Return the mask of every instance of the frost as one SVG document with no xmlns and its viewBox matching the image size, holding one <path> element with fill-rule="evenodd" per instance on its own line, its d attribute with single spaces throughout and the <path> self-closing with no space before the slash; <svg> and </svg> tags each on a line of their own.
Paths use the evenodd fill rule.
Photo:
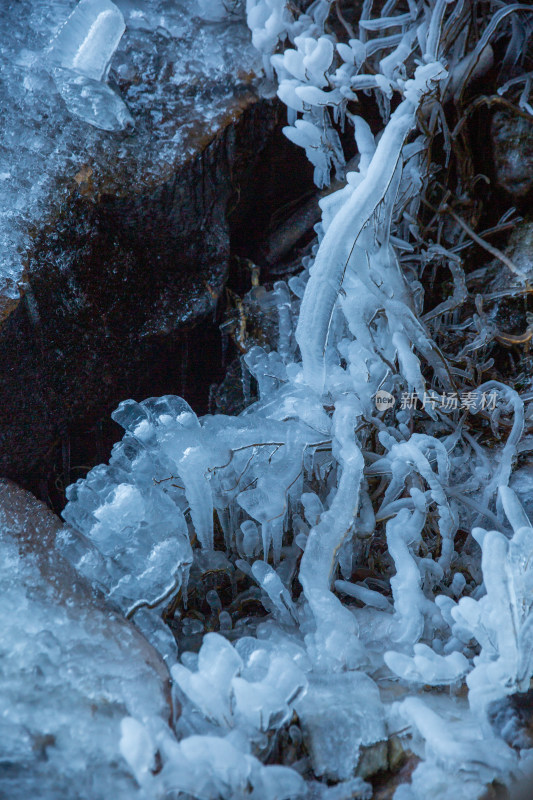
<svg viewBox="0 0 533 800">
<path fill-rule="evenodd" d="M 243 10 L 242 5 L 244 4 L 238 0 L 196 0 L 198 7 L 198 15 L 203 19 L 214 22 L 224 21 L 229 18 L 230 20 L 233 15 L 238 16 Z"/>
<path fill-rule="evenodd" d="M 111 795 L 124 800 L 147 797 L 135 783 L 134 776 L 150 770 L 155 750 L 146 747 L 147 735 L 140 734 L 144 720 L 151 733 L 170 737 L 167 686 L 168 676 L 164 664 L 139 633 L 77 575 L 55 546 L 57 538 L 67 533 L 52 513 L 29 495 L 3 481 L 0 485 L 0 565 L 2 642 L 0 646 L 0 690 L 2 698 L 0 795 L 16 800 L 39 796 L 56 800 L 69 800 L 73 789 L 81 800 L 103 800 Z M 127 744 L 132 770 L 123 758 L 124 748 L 119 746 L 124 715 L 129 717 Z"/>
</svg>

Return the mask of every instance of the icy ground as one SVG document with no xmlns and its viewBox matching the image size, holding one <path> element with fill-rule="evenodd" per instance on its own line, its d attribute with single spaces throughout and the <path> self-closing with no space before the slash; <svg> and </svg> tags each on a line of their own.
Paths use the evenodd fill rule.
<svg viewBox="0 0 533 800">
<path fill-rule="evenodd" d="M 117 4 L 100 0 L 78 4 L 87 8 L 69 23 L 69 16 L 78 6 L 75 0 L 21 0 L 15 3 L 2 3 L 0 10 L 0 107 L 2 111 L 2 140 L 0 144 L 0 297 L 17 299 L 23 274 L 24 253 L 31 244 L 30 230 L 51 220 L 73 187 L 90 175 L 93 193 L 104 192 L 120 195 L 133 190 L 147 191 L 173 172 L 178 163 L 196 150 L 195 143 L 209 140 L 219 123 L 240 101 L 234 90 L 242 81 L 244 91 L 262 62 L 251 44 L 243 19 L 219 24 L 207 23 L 192 14 L 190 4 L 176 0 L 123 0 Z M 87 35 L 96 22 L 93 38 Z"/>
</svg>

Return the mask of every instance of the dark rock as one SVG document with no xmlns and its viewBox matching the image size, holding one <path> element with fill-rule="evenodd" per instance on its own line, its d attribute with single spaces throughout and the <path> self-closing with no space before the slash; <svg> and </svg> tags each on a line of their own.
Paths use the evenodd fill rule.
<svg viewBox="0 0 533 800">
<path fill-rule="evenodd" d="M 105 415 L 122 399 L 131 393 L 134 376 L 142 364 L 154 364 L 182 337 L 184 331 L 213 313 L 228 273 L 229 233 L 224 213 L 235 182 L 244 181 L 275 125 L 276 115 L 272 102 L 249 103 L 248 108 L 227 126 L 207 148 L 176 170 L 175 174 L 153 191 L 130 196 L 102 195 L 95 201 L 74 193 L 54 222 L 37 235 L 27 270 L 28 280 L 24 300 L 9 314 L 0 331 L 0 472 L 12 478 L 22 475 L 39 462 L 74 418 Z"/>
<path fill-rule="evenodd" d="M 374 783 L 373 800 L 393 800 L 395 794 L 398 787 L 404 784 L 410 783 L 412 775 L 414 771 L 420 762 L 420 758 L 407 750 L 404 755 L 400 763 L 395 763 L 388 773 L 382 773 Z"/>
<path fill-rule="evenodd" d="M 179 167 L 205 150 L 208 144 L 232 123 L 254 98 L 253 82 L 261 59 L 251 44 L 249 32 L 243 20 L 215 25 L 194 18 L 188 5 L 181 0 L 171 4 L 163 0 L 129 0 L 119 3 L 125 15 L 126 29 L 111 60 L 109 78 L 110 90 L 126 107 L 134 125 L 122 131 L 109 132 L 90 125 L 70 112 L 51 75 L 47 53 L 50 43 L 76 5 L 75 0 L 20 0 L 2 6 L 2 27 L 10 35 L 5 37 L 0 55 L 3 134 L 0 152 L 0 320 L 18 299 L 17 285 L 23 295 L 28 277 L 27 263 L 35 232 L 61 215 L 61 206 L 70 202 L 73 191 L 96 201 L 110 197 L 145 197 L 174 178 Z"/>
<path fill-rule="evenodd" d="M 200 414 L 206 411 L 209 386 L 224 377 L 216 308 L 228 275 L 231 249 L 248 255 L 276 209 L 309 191 L 310 173 L 303 154 L 281 136 L 285 115 L 278 101 L 257 99 L 255 70 L 260 62 L 243 21 L 212 25 L 191 18 L 178 2 L 175 7 L 157 0 L 124 3 L 127 28 L 111 63 L 110 84 L 126 103 L 136 128 L 114 133 L 99 130 L 70 115 L 46 70 L 42 54 L 55 31 L 71 10 L 71 0 L 23 0 L 5 13 L 13 34 L 4 54 L 7 80 L 0 88 L 0 103 L 6 93 L 5 139 L 0 156 L 4 192 L 0 206 L 0 473 L 32 489 L 58 509 L 64 505 L 63 488 L 105 458 L 120 432 L 108 416 L 125 397 L 143 398 L 168 393 L 184 395 Z"/>
<path fill-rule="evenodd" d="M 219 385 L 213 384 L 211 395 L 211 402 L 212 412 L 232 415 L 236 415 L 242 412 L 246 406 L 246 401 L 244 389 L 244 383 L 248 378 L 246 373 L 246 369 L 239 357 L 233 360 L 228 366 L 223 380 Z M 256 400 L 256 395 L 249 399 Z"/>
<path fill-rule="evenodd" d="M 228 275 L 231 238 L 246 242 L 249 219 L 242 213 L 243 199 L 253 197 L 257 208 L 274 183 L 268 171 L 278 171 L 281 162 L 259 169 L 260 156 L 274 136 L 279 143 L 284 116 L 277 101 L 259 100 L 254 87 L 254 70 L 260 61 L 243 22 L 214 26 L 193 20 L 179 7 L 169 10 L 158 1 L 127 5 L 127 30 L 112 61 L 110 80 L 130 110 L 136 129 L 113 133 L 96 129 L 69 114 L 46 71 L 41 52 L 71 8 L 68 0 L 56 0 L 51 11 L 45 3 L 22 0 L 20 7 L 6 14 L 14 32 L 9 46 L 16 68 L 2 89 L 13 101 L 4 122 L 8 132 L 0 158 L 0 167 L 6 161 L 0 231 L 0 473 L 34 488 L 53 479 L 64 486 L 81 475 L 70 468 L 99 462 L 107 453 L 115 432 L 92 433 L 124 397 L 184 392 L 199 412 L 206 411 L 208 385 L 223 376 L 215 310 Z M 75 426 L 99 441 L 94 449 L 76 446 Z M 28 150 L 39 126 L 39 146 L 50 152 L 46 160 Z M 26 242 L 24 255 L 16 255 L 21 241 Z M 44 486 L 40 494 L 47 499 L 51 488 Z M 20 299 L 13 287 L 19 281 Z"/>
</svg>

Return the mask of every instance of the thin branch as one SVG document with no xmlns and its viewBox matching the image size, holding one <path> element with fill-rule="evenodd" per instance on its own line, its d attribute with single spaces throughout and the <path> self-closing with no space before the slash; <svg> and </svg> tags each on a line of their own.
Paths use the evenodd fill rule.
<svg viewBox="0 0 533 800">
<path fill-rule="evenodd" d="M 516 265 L 501 251 L 488 243 L 475 233 L 471 227 L 460 217 L 456 213 L 447 203 L 441 207 L 442 212 L 448 212 L 470 237 L 475 242 L 484 249 L 507 266 L 513 273 L 525 281 L 527 280 L 526 275 L 520 271 Z"/>
<path fill-rule="evenodd" d="M 355 32 L 353 28 L 350 24 L 344 17 L 341 11 L 340 6 L 339 0 L 336 0 L 335 7 L 337 16 L 340 22 L 343 26 L 351 39 L 357 38 Z"/>
</svg>

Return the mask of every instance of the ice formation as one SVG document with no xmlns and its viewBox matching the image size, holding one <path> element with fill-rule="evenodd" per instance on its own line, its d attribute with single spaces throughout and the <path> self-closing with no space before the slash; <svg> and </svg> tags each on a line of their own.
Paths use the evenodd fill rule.
<svg viewBox="0 0 533 800">
<path fill-rule="evenodd" d="M 98 128 L 110 131 L 121 130 L 134 123 L 128 110 L 119 96 L 105 83 L 112 58 L 125 30 L 124 18 L 119 8 L 110 0 L 80 0 L 51 43 L 47 56 L 57 88 L 71 113 Z"/>
<path fill-rule="evenodd" d="M 454 375 L 421 318 L 417 263 L 430 261 L 439 246 L 424 242 L 416 220 L 427 178 L 424 167 L 430 132 L 438 124 L 440 101 L 451 84 L 459 94 L 499 25 L 524 5 L 501 6 L 469 54 L 466 36 L 455 36 L 469 14 L 468 3 L 409 0 L 407 12 L 397 13 L 395 0 L 383 3 L 381 15 L 370 16 L 371 2 L 365 2 L 358 30 L 341 42 L 323 28 L 331 3 L 317 0 L 303 13 L 289 12 L 284 0 L 249 0 L 245 8 L 255 44 L 279 80 L 279 96 L 289 109 L 288 137 L 307 151 L 320 186 L 346 163 L 335 125 L 352 124 L 360 158 L 341 189 L 322 199 L 318 241 L 300 273 L 262 293 L 260 302 L 279 311 L 278 348 L 251 347 L 243 361 L 259 387 L 259 399 L 238 416 L 208 415 L 199 419 L 183 399 L 169 396 L 121 404 L 114 417 L 127 431 L 109 460 L 69 489 L 65 518 L 71 526 L 57 539 L 62 555 L 130 617 L 164 656 L 172 674 L 175 706 L 181 709 L 171 734 L 128 712 L 122 723 L 120 750 L 146 797 L 253 798 L 260 800 L 371 798 L 370 776 L 388 766 L 387 740 L 395 734 L 420 760 L 410 783 L 397 788 L 396 800 L 476 800 L 491 782 L 507 785 L 531 768 L 532 751 L 513 749 L 490 728 L 486 707 L 492 702 L 528 688 L 533 675 L 531 598 L 533 529 L 518 496 L 531 493 L 531 479 L 522 472 L 514 490 L 509 486 L 530 409 L 516 390 L 494 381 L 468 391 L 466 413 L 485 414 L 495 430 L 504 419 L 507 438 L 489 450 L 470 435 L 457 414 L 428 405 L 423 434 L 414 429 L 408 405 L 377 413 L 374 400 L 377 390 L 426 397 L 428 373 L 442 392 L 454 387 Z M 379 531 L 394 569 L 390 582 L 357 577 L 353 569 Z M 366 120 L 348 113 L 347 103 L 368 90 L 377 96 L 384 129 L 374 137 Z M 178 635 L 179 661 L 160 615 L 171 608 Z M 222 10 L 219 2 L 201 3 L 203 16 L 219 20 Z M 237 605 L 263 604 L 263 615 L 237 612 Z M 203 597 L 205 614 L 188 613 L 192 597 Z M 233 598 L 226 604 L 222 589 L 207 588 L 215 575 Z M 458 547 L 459 531 L 468 533 L 469 547 Z M 484 413 L 483 397 L 491 392 L 493 407 Z"/>
</svg>

